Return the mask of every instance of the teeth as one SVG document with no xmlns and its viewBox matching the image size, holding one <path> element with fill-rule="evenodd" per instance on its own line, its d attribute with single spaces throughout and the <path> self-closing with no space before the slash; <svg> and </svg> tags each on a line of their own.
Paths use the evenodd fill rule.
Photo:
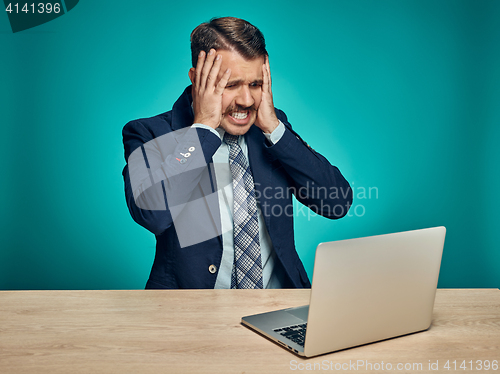
<svg viewBox="0 0 500 374">
<path fill-rule="evenodd" d="M 235 118 L 236 119 L 243 119 L 247 118 L 248 114 L 248 112 L 233 112 L 232 114 L 231 112 L 231 117 Z"/>
</svg>

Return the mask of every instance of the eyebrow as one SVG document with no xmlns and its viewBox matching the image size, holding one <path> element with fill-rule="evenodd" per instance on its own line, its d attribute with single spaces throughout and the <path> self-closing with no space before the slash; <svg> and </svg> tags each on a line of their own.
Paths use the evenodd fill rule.
<svg viewBox="0 0 500 374">
<path fill-rule="evenodd" d="M 229 81 L 228 80 L 227 85 L 239 85 L 245 82 L 241 79 L 237 79 L 239 80 L 235 80 Z M 262 79 L 258 79 L 251 82 L 252 83 L 263 84 L 263 80 Z"/>
</svg>

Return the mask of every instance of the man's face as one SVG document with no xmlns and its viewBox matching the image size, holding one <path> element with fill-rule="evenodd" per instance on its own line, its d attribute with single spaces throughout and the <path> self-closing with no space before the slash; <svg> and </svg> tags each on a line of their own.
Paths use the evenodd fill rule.
<svg viewBox="0 0 500 374">
<path fill-rule="evenodd" d="M 220 50 L 216 52 L 222 56 L 222 63 L 218 78 L 219 81 L 226 70 L 231 68 L 231 75 L 222 96 L 222 109 L 223 117 L 220 125 L 224 130 L 233 135 L 242 135 L 246 133 L 255 122 L 257 115 L 257 110 L 260 104 L 262 95 L 261 89 L 263 76 L 262 71 L 262 67 L 265 61 L 263 56 L 252 60 L 246 60 L 241 55 L 236 52 L 224 50 Z"/>
</svg>

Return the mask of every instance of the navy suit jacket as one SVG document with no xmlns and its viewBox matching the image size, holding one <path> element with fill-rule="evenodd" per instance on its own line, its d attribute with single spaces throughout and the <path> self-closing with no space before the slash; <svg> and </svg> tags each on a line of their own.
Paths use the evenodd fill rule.
<svg viewBox="0 0 500 374">
<path fill-rule="evenodd" d="M 123 139 L 127 164 L 123 171 L 126 200 L 130 213 L 136 222 L 155 234 L 157 242 L 155 259 L 146 288 L 214 288 L 222 254 L 222 239 L 220 235 L 199 243 L 181 247 L 171 208 L 174 200 L 186 201 L 204 193 L 209 193 L 217 189 L 210 166 L 213 155 L 221 144 L 219 137 L 205 129 L 191 129 L 194 120 L 191 105 L 191 86 L 189 86 L 175 103 L 172 110 L 153 117 L 131 121 L 123 128 Z M 346 214 L 352 202 L 352 190 L 338 169 L 330 164 L 325 158 L 308 146 L 292 128 L 283 112 L 276 108 L 276 115 L 286 127 L 285 133 L 276 144 L 270 145 L 259 128 L 253 125 L 245 136 L 248 147 L 249 162 L 255 183 L 256 193 L 273 246 L 277 256 L 276 266 L 282 266 L 286 274 L 285 287 L 296 288 L 310 287 L 310 282 L 294 245 L 292 192 L 300 202 L 319 214 L 332 219 L 340 218 Z M 140 193 L 131 181 L 131 155 L 137 150 L 134 155 L 143 154 L 151 179 L 150 191 L 157 187 L 156 196 L 164 196 L 159 210 L 157 201 Z M 164 141 L 164 150 L 152 152 L 148 145 L 165 135 L 174 133 L 173 140 Z M 199 172 L 200 168 L 190 168 L 189 165 L 201 161 L 207 165 L 206 172 Z M 218 204 L 215 212 L 211 211 L 212 225 L 219 225 Z M 181 157 L 190 149 L 194 150 L 191 158 Z M 203 187 L 186 186 L 186 179 Z M 193 233 L 205 229 L 199 225 L 192 228 Z M 159 176 L 168 174 L 174 176 L 168 180 Z M 193 136 L 197 138 L 194 148 Z M 159 161 L 155 162 L 151 157 L 156 157 Z M 186 220 L 189 225 L 189 213 Z"/>
</svg>

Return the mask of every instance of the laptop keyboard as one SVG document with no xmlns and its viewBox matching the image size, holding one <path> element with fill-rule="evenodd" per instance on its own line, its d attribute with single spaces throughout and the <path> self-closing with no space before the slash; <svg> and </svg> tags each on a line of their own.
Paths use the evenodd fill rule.
<svg viewBox="0 0 500 374">
<path fill-rule="evenodd" d="M 283 336 L 297 344 L 303 347 L 304 346 L 307 323 L 303 323 L 305 324 L 293 325 L 286 327 L 274 329 L 273 331 Z"/>
</svg>

